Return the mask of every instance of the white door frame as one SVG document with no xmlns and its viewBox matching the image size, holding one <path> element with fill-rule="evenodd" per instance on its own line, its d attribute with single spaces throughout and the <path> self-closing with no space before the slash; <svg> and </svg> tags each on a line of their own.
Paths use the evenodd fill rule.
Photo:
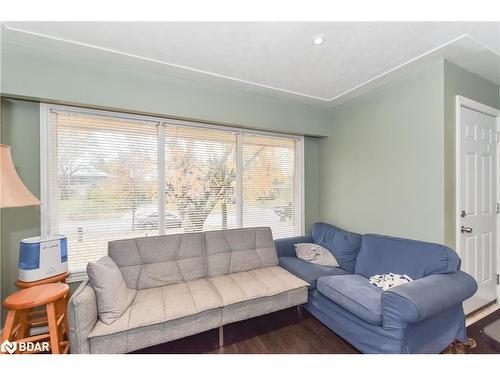
<svg viewBox="0 0 500 375">
<path fill-rule="evenodd" d="M 461 192 L 461 109 L 466 108 L 495 117 L 496 118 L 497 162 L 497 179 L 496 183 L 497 197 L 497 202 L 500 202 L 500 144 L 498 140 L 500 129 L 500 110 L 497 109 L 459 95 L 456 96 L 455 123 L 455 137 L 456 153 L 455 157 L 456 175 L 455 183 L 456 191 L 456 200 L 455 207 L 456 223 L 455 227 L 456 233 L 456 249 L 459 249 L 461 242 L 460 220 Z M 500 218 L 497 222 L 496 250 L 497 254 L 496 261 L 496 274 L 500 273 Z M 500 287 L 497 283 L 496 289 L 497 301 L 498 306 L 500 303 Z"/>
</svg>

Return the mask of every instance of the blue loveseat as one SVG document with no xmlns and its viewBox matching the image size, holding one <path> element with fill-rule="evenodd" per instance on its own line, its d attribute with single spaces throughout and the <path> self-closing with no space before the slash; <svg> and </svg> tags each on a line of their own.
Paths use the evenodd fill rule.
<svg viewBox="0 0 500 375">
<path fill-rule="evenodd" d="M 456 339 L 463 341 L 467 340 L 462 302 L 474 294 L 478 286 L 473 278 L 460 270 L 460 259 L 454 251 L 443 245 L 373 234 L 361 235 L 347 232 L 326 223 L 315 223 L 312 229 L 312 236 L 297 237 L 276 240 L 275 243 L 281 266 L 309 283 L 307 310 L 337 334 L 342 337 L 363 353 L 439 353 Z M 306 242 L 319 244 L 332 252 L 340 264 L 340 268 L 320 266 L 298 259 L 295 254 L 294 244 Z M 368 279 L 375 274 L 384 274 L 390 272 L 409 275 L 414 281 L 384 291 L 370 284 Z"/>
</svg>

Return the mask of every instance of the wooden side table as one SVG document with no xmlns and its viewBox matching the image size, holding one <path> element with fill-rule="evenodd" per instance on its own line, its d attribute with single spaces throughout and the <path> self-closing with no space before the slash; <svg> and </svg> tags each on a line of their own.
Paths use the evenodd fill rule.
<svg viewBox="0 0 500 375">
<path fill-rule="evenodd" d="M 8 311 L 5 326 L 2 335 L 2 342 L 8 340 L 19 348 L 21 343 L 33 343 L 48 342 L 52 354 L 69 353 L 68 327 L 66 307 L 66 299 L 69 293 L 69 286 L 63 283 L 53 283 L 51 284 L 39 285 L 18 291 L 9 296 L 4 300 L 3 305 Z M 33 336 L 28 336 L 29 329 L 41 325 L 48 325 L 50 332 Z M 40 306 L 44 306 L 46 310 L 46 315 L 38 318 L 34 318 L 29 310 Z"/>
</svg>

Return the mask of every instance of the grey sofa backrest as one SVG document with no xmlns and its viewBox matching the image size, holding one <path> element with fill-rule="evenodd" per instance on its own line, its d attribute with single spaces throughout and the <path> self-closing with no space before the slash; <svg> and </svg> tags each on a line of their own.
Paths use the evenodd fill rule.
<svg viewBox="0 0 500 375">
<path fill-rule="evenodd" d="M 136 289 L 144 289 L 190 281 L 206 277 L 206 270 L 203 246 L 203 233 L 190 233 L 188 234 L 177 234 L 112 241 L 108 242 L 108 254 L 114 261 L 120 269 L 128 287 Z"/>
<path fill-rule="evenodd" d="M 247 271 L 258 268 L 278 265 L 278 261 L 271 230 L 268 226 L 258 228 L 245 228 L 229 230 L 223 230 L 204 232 L 204 243 L 207 260 L 207 271 L 208 277 L 223 275 L 230 273 Z"/>
</svg>

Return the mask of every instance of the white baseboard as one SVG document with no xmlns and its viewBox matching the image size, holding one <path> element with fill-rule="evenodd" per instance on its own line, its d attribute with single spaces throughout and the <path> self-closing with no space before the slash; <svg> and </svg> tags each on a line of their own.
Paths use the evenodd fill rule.
<svg viewBox="0 0 500 375">
<path fill-rule="evenodd" d="M 466 318 L 466 325 L 467 327 L 489 315 L 499 309 L 500 309 L 500 304 L 496 303 L 483 309 L 477 312 Z"/>
</svg>

